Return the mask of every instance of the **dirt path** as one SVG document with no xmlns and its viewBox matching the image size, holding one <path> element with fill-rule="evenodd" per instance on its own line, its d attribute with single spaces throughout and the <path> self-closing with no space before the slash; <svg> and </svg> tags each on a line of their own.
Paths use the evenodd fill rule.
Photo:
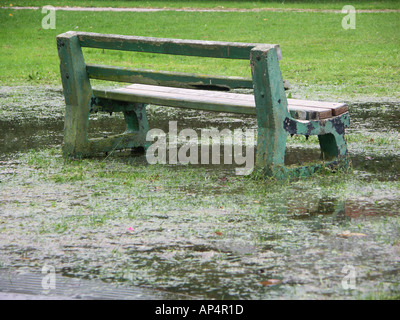
<svg viewBox="0 0 400 320">
<path fill-rule="evenodd" d="M 262 12 L 266 11 L 271 12 L 307 12 L 330 13 L 342 13 L 342 10 L 330 9 L 312 9 L 290 8 L 259 8 L 249 9 L 227 8 L 134 8 L 124 8 L 102 7 L 53 7 L 59 11 L 80 11 L 103 12 L 159 12 L 163 11 L 190 12 Z M 400 9 L 361 9 L 355 11 L 358 13 L 381 13 L 400 12 Z M 29 6 L 31 7 L 0 7 L 2 9 L 25 10 L 38 10 L 42 7 Z"/>
</svg>

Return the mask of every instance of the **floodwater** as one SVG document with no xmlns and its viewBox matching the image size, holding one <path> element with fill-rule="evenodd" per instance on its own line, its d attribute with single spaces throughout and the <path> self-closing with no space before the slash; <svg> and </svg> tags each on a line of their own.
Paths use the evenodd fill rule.
<svg viewBox="0 0 400 320">
<path fill-rule="evenodd" d="M 20 100 L 16 103 L 7 101 L 13 99 L 13 95 L 0 92 L 0 99 L 3 98 L 0 114 L 0 161 L 12 158 L 15 154 L 32 149 L 55 147 L 61 145 L 63 138 L 63 109 L 64 105 L 61 90 L 49 89 L 45 94 L 39 94 L 36 102 L 26 106 L 20 106 Z M 195 130 L 200 138 L 202 129 L 216 129 L 220 131 L 226 129 L 234 130 L 239 129 L 244 132 L 249 129 L 256 131 L 256 120 L 253 116 L 221 114 L 190 110 L 184 110 L 171 108 L 153 107 L 148 112 L 150 128 L 157 128 L 167 133 L 169 132 L 169 121 L 177 121 L 178 131 L 189 128 Z M 354 133 L 388 135 L 398 138 L 400 130 L 400 104 L 386 103 L 363 103 L 351 105 L 351 128 L 347 129 L 347 134 Z M 398 180 L 400 176 L 400 161 L 398 161 L 398 153 L 385 152 L 376 154 L 372 157 L 364 153 L 351 153 L 354 167 L 359 170 L 374 174 L 380 179 Z M 115 114 L 111 116 L 107 114 L 93 114 L 90 119 L 89 138 L 98 137 L 121 133 L 125 130 L 125 124 L 121 114 Z M 285 158 L 286 164 L 300 164 L 306 161 L 312 161 L 319 159 L 319 150 L 315 143 L 314 148 L 302 148 L 301 152 L 298 152 L 299 145 L 289 142 Z M 19 106 L 15 109 L 14 104 Z M 27 99 L 28 104 L 31 99 Z M 223 154 L 221 150 L 221 159 Z"/>
<path fill-rule="evenodd" d="M 386 184 L 382 190 L 372 190 L 368 196 L 346 198 L 310 192 L 306 197 L 301 189 L 296 193 L 296 183 L 292 186 L 293 192 L 274 198 L 272 202 L 255 200 L 252 206 L 262 205 L 276 214 L 267 222 L 276 221 L 278 228 L 261 226 L 267 221 L 251 215 L 237 217 L 224 210 L 204 209 L 187 212 L 184 217 L 178 209 L 154 214 L 140 226 L 141 230 L 154 235 L 145 237 L 136 229 L 131 240 L 125 240 L 126 232 L 111 229 L 91 230 L 74 241 L 70 239 L 77 234 L 62 234 L 63 248 L 47 244 L 43 250 L 19 233 L 1 237 L 3 224 L 15 227 L 43 209 L 33 205 L 28 214 L 22 207 L 30 205 L 35 197 L 41 198 L 39 207 L 43 205 L 46 216 L 40 215 L 40 219 L 57 219 L 60 213 L 52 209 L 56 202 L 70 201 L 70 205 L 64 208 L 63 217 L 76 214 L 78 210 L 86 210 L 92 202 L 89 195 L 49 190 L 31 181 L 23 182 L 31 186 L 29 194 L 20 194 L 13 189 L 13 177 L 20 175 L 19 157 L 30 150 L 57 148 L 62 144 L 64 103 L 61 90 L 50 88 L 38 91 L 34 88 L 2 88 L 0 90 L 0 299 L 32 299 L 36 298 L 71 299 L 195 299 L 199 298 L 236 299 L 273 299 L 280 298 L 309 299 L 349 299 L 370 297 L 378 291 L 386 297 L 399 294 L 400 257 L 399 230 L 400 195 L 391 189 L 386 190 L 388 183 L 400 181 L 399 141 L 400 135 L 400 105 L 384 103 L 350 104 L 351 126 L 347 131 L 354 173 L 360 176 L 366 184 L 376 180 Z M 255 117 L 231 115 L 153 107 L 149 111 L 149 126 L 168 132 L 168 123 L 165 119 L 178 121 L 178 130 L 189 128 L 197 131 L 202 128 L 256 129 Z M 123 132 L 125 128 L 122 116 L 94 114 L 90 120 L 90 137 Z M 242 186 L 225 192 L 223 187 L 183 186 L 176 191 L 187 197 L 207 199 L 219 196 L 232 196 L 233 200 L 247 192 Z M 235 237 L 220 239 L 222 231 L 216 231 L 210 241 L 204 234 L 183 236 L 183 231 L 191 233 L 193 224 L 210 232 L 213 219 L 223 213 L 234 222 Z M 304 144 L 288 140 L 287 164 L 319 159 L 318 144 Z M 43 276 L 39 267 L 49 263 L 57 264 L 57 289 L 44 291 L 42 285 Z M 124 164 L 144 162 L 145 158 L 122 153 L 114 155 L 113 159 Z M 348 279 L 352 267 L 356 271 L 357 289 L 350 290 L 343 289 L 343 279 Z M 205 169 L 224 172 L 221 182 L 232 174 L 232 165 L 209 166 Z M 358 225 L 360 230 L 343 232 L 342 227 Z M 210 224 L 198 219 L 199 214 L 210 218 Z M 51 234 L 42 237 L 48 242 L 59 235 Z M 176 230 L 178 223 L 181 230 L 172 237 L 168 230 Z M 7 236 L 14 241 L 7 244 Z M 82 267 L 81 259 L 88 263 Z"/>
<path fill-rule="evenodd" d="M 107 299 L 130 300 L 145 300 L 154 299 L 163 300 L 172 299 L 176 300 L 181 299 L 188 298 L 183 295 L 171 294 L 167 292 L 123 285 L 112 284 L 100 281 L 88 280 L 77 278 L 65 277 L 59 274 L 54 273 L 55 277 L 54 280 L 50 280 L 51 273 L 51 269 L 44 269 L 45 273 L 33 273 L 26 270 L 0 270 L 0 299 L 11 300 L 45 300 L 72 299 L 76 300 L 81 299 L 100 300 Z M 42 281 L 47 275 L 49 280 Z"/>
</svg>

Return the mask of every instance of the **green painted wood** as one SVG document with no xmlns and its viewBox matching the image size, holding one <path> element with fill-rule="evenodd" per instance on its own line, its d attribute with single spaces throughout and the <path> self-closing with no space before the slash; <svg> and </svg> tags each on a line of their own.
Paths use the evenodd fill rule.
<svg viewBox="0 0 400 320">
<path fill-rule="evenodd" d="M 104 152 L 108 152 L 118 145 L 118 149 L 122 149 L 130 145 L 134 147 L 147 147 L 146 137 L 149 127 L 146 111 L 146 104 L 119 101 L 97 97 L 94 96 L 91 103 L 91 112 L 106 112 L 111 114 L 114 112 L 123 112 L 126 125 L 126 131 L 122 134 L 114 136 L 114 140 L 110 142 L 103 141 L 104 137 L 99 139 L 93 139 L 89 140 L 90 147 L 89 145 L 90 152 L 99 152 L 103 146 L 105 147 Z M 114 141 L 116 139 L 118 143 Z M 134 139 L 131 142 L 130 139 Z"/>
<path fill-rule="evenodd" d="M 349 126 L 350 118 L 345 104 L 330 103 L 290 99 L 289 108 L 279 66 L 280 48 L 276 45 L 266 45 L 138 37 L 68 32 L 57 37 L 57 44 L 60 60 L 60 68 L 66 105 L 64 152 L 64 156 L 84 156 L 102 152 L 138 147 L 147 147 L 146 136 L 148 129 L 145 104 L 156 104 L 168 106 L 234 113 L 256 114 L 258 127 L 256 166 L 268 174 L 280 178 L 307 176 L 312 174 L 324 165 L 335 166 L 339 163 L 348 166 L 349 162 L 344 129 Z M 93 65 L 85 65 L 81 46 L 118 50 L 239 59 L 250 59 L 252 80 L 243 78 L 210 76 Z M 323 159 L 333 161 L 298 167 L 284 167 L 284 161 L 287 134 L 318 135 Z M 123 134 L 89 140 L 87 136 L 89 113 L 98 111 L 123 112 L 127 127 Z M 92 90 L 88 78 L 137 83 L 143 83 L 122 89 L 108 90 Z M 249 96 L 226 93 L 213 93 L 209 91 L 181 89 L 180 87 L 217 89 L 228 88 L 250 88 L 252 84 L 254 89 L 254 101 Z M 310 119 L 320 120 L 295 120 L 294 115 Z M 162 90 L 154 91 L 154 85 L 162 85 Z M 328 119 L 321 120 L 322 115 Z"/>
<path fill-rule="evenodd" d="M 350 162 L 347 156 L 347 146 L 344 135 L 345 129 L 349 124 L 349 117 L 348 112 L 330 119 L 302 121 L 294 119 L 287 111 L 287 101 L 284 91 L 278 60 L 274 49 L 264 50 L 253 48 L 251 58 L 251 63 L 257 112 L 258 130 L 256 162 L 256 166 L 268 174 L 281 179 L 308 176 L 319 170 L 323 166 L 334 166 L 338 165 L 348 167 Z M 284 162 L 287 134 L 318 135 L 322 153 L 323 160 L 336 158 L 337 160 L 326 163 L 297 167 L 285 167 Z M 347 110 L 342 105 L 335 110 Z"/>
<path fill-rule="evenodd" d="M 274 47 L 281 57 L 279 44 L 261 44 L 251 43 L 229 42 L 189 40 L 131 36 L 104 34 L 80 32 L 76 32 L 82 47 L 86 47 L 106 49 L 117 50 L 142 52 L 168 54 L 191 56 L 196 56 L 217 58 L 238 59 L 249 59 L 251 49 L 261 45 L 267 48 Z"/>
<path fill-rule="evenodd" d="M 107 152 L 107 153 L 119 150 L 129 149 L 143 146 L 147 147 L 148 143 L 143 135 L 139 132 L 132 132 L 130 133 L 126 133 L 100 138 L 91 139 L 88 141 L 88 145 L 86 153 L 90 155 Z"/>
<path fill-rule="evenodd" d="M 125 133 L 131 133 L 138 132 L 139 130 L 139 123 L 138 118 L 136 112 L 132 111 L 125 111 L 124 113 L 123 111 L 125 121 L 127 126 Z"/>
<path fill-rule="evenodd" d="M 193 74 L 173 72 L 126 68 L 121 67 L 87 64 L 87 70 L 89 78 L 112 81 L 143 84 L 185 88 L 199 89 L 204 88 L 208 89 L 214 87 L 221 90 L 225 89 L 244 88 L 253 89 L 253 83 L 251 79 L 239 77 L 226 77 L 210 76 L 198 74 Z"/>
<path fill-rule="evenodd" d="M 66 109 L 64 129 L 64 139 L 63 152 L 65 156 L 81 156 L 87 153 L 87 148 L 88 140 L 87 131 L 89 123 L 89 119 L 90 103 L 92 95 L 91 87 L 87 73 L 84 59 L 78 38 L 74 33 L 65 33 L 57 37 L 57 45 L 60 62 L 60 67 L 61 77 L 66 105 Z"/>
<path fill-rule="evenodd" d="M 94 99 L 92 99 L 91 108 L 91 112 L 93 113 L 102 112 L 111 113 L 116 112 L 120 112 L 133 111 L 135 108 L 135 104 L 131 102 L 127 102 L 114 100 L 110 99 L 106 99 L 96 96 L 96 89 L 93 89 Z"/>
<path fill-rule="evenodd" d="M 348 111 L 338 116 L 320 121 L 310 121 L 304 122 L 296 120 L 292 118 L 285 118 L 284 125 L 285 130 L 291 134 L 300 134 L 308 136 L 311 135 L 317 135 L 319 139 L 323 159 L 333 159 L 331 158 L 345 159 L 348 153 L 347 148 L 347 144 L 345 138 L 345 128 L 349 127 L 350 123 L 350 117 Z"/>
<path fill-rule="evenodd" d="M 349 113 L 347 112 L 343 114 L 329 119 L 325 119 L 320 121 L 315 121 L 313 120 L 304 122 L 293 119 L 286 118 L 284 122 L 284 127 L 286 127 L 289 133 L 293 134 L 312 135 L 322 135 L 336 132 L 338 135 L 344 134 L 345 129 L 350 125 L 350 120 Z"/>
<path fill-rule="evenodd" d="M 130 133 L 139 132 L 141 135 L 140 141 L 145 140 L 145 138 L 149 129 L 149 126 L 146 111 L 146 105 L 139 103 L 133 103 L 133 110 L 128 111 L 124 111 L 124 116 L 127 127 L 125 133 Z"/>
<path fill-rule="evenodd" d="M 326 134 L 324 135 L 318 135 L 319 142 L 321 151 L 321 158 L 324 160 L 331 160 L 337 157 L 338 157 L 338 144 L 336 140 L 336 138 L 334 134 Z"/>
<path fill-rule="evenodd" d="M 257 141 L 256 166 L 264 168 L 268 174 L 273 174 L 277 166 L 284 166 L 284 160 L 286 145 L 287 132 L 283 127 L 284 118 L 290 117 L 287 107 L 288 105 L 283 85 L 283 81 L 280 70 L 276 51 L 274 48 L 266 49 L 262 47 L 258 48 L 257 47 L 251 50 L 251 68 L 254 86 L 254 92 L 257 115 L 258 130 Z"/>
</svg>

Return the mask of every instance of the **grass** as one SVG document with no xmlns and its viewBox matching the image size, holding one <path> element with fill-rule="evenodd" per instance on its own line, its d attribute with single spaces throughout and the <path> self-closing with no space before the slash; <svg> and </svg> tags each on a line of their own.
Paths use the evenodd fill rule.
<svg viewBox="0 0 400 320">
<path fill-rule="evenodd" d="M 346 5 L 352 4 L 358 9 L 400 9 L 400 3 L 396 0 L 377 1 L 365 0 L 359 0 L 350 2 L 345 0 L 299 0 L 249 0 L 235 1 L 225 0 L 213 1 L 207 0 L 203 1 L 197 0 L 170 1 L 172 0 L 157 1 L 149 0 L 145 1 L 137 0 L 127 0 L 123 1 L 107 0 L 82 1 L 72 0 L 68 0 L 64 1 L 60 0 L 7 0 L 0 0 L 0 6 L 10 6 L 11 3 L 14 6 L 43 6 L 47 5 L 60 6 L 95 7 L 127 7 L 178 8 L 242 8 L 246 9 L 269 8 L 279 8 L 283 9 L 292 8 L 305 9 L 303 8 L 318 9 L 340 9 Z"/>
<path fill-rule="evenodd" d="M 124 194 L 139 195 L 144 199 L 151 198 L 156 194 L 161 208 L 165 205 L 163 211 L 167 212 L 173 208 L 187 207 L 187 203 L 181 201 L 181 197 L 170 190 L 190 190 L 196 193 L 203 192 L 204 198 L 215 193 L 215 198 L 210 198 L 210 203 L 215 202 L 216 206 L 222 205 L 229 207 L 229 200 L 234 194 L 240 198 L 249 199 L 263 203 L 269 202 L 275 197 L 281 203 L 285 202 L 284 198 L 295 197 L 297 193 L 304 198 L 306 193 L 315 194 L 313 187 L 317 185 L 320 187 L 317 192 L 321 198 L 334 194 L 336 198 L 342 199 L 346 198 L 369 197 L 372 190 L 391 190 L 397 193 L 400 189 L 400 183 L 396 181 L 389 181 L 385 182 L 373 180 L 366 184 L 362 182 L 363 178 L 347 171 L 332 172 L 326 169 L 308 179 L 296 179 L 292 181 L 277 181 L 273 179 L 253 179 L 247 176 L 234 176 L 225 171 L 211 170 L 197 165 L 187 166 L 149 165 L 143 163 L 138 159 L 131 163 L 125 163 L 116 155 L 108 159 L 61 160 L 61 150 L 53 148 L 41 151 L 30 150 L 20 161 L 39 171 L 31 174 L 46 183 L 51 182 L 58 184 L 89 184 L 94 181 L 98 181 L 91 189 L 91 193 L 96 197 L 103 197 L 108 194 Z M 189 202 L 197 203 L 197 199 L 192 199 L 189 191 L 187 195 Z M 216 190 L 223 188 L 223 192 L 219 195 Z M 266 191 L 269 199 L 264 199 Z M 221 199 L 225 199 L 220 203 Z M 192 209 L 196 209 L 195 205 Z"/>
<path fill-rule="evenodd" d="M 399 181 L 367 181 L 357 174 L 339 172 L 334 174 L 330 172 L 289 182 L 272 180 L 262 181 L 231 175 L 221 170 L 190 166 L 145 165 L 137 159 L 129 163 L 118 157 L 63 162 L 60 148 L 29 152 L 18 157 L 19 167 L 16 177 L 2 182 L 1 192 L 6 194 L 11 191 L 17 201 L 0 204 L 5 213 L 13 212 L 3 224 L 0 236 L 6 239 L 18 237 L 15 243 L 28 243 L 35 249 L 39 244 L 45 248 L 35 251 L 35 261 L 40 264 L 43 259 L 61 269 L 66 264 L 69 276 L 90 276 L 137 285 L 211 298 L 219 298 L 222 293 L 228 298 L 266 299 L 274 297 L 274 291 L 262 290 L 259 283 L 270 278 L 283 280 L 284 284 L 277 288 L 280 298 L 322 298 L 391 299 L 398 296 L 395 285 L 378 288 L 374 286 L 377 282 L 389 282 L 395 279 L 395 266 L 393 260 L 398 243 L 395 239 L 399 229 L 399 218 L 392 208 L 382 208 L 375 217 L 354 219 L 347 216 L 362 211 L 365 200 L 354 206 L 354 199 L 370 198 L 376 202 L 366 206 L 379 210 L 379 201 L 390 195 L 398 198 L 400 190 Z M 343 291 L 340 286 L 343 276 L 341 270 L 346 263 L 357 267 L 357 289 L 350 292 Z M 75 248 L 61 256 L 48 257 L 45 253 L 54 247 Z M 37 193 L 41 193 L 32 207 L 17 206 L 28 201 Z M 340 235 L 347 231 L 351 233 L 362 233 L 366 236 L 343 239 Z M 7 264 L 22 263 L 9 251 Z M 32 187 L 26 190 L 24 181 L 32 181 Z"/>
<path fill-rule="evenodd" d="M 71 30 L 175 38 L 251 42 L 272 42 L 281 44 L 284 57 L 281 66 L 284 77 L 292 83 L 294 88 L 325 93 L 329 92 L 336 96 L 348 99 L 360 97 L 387 97 L 393 100 L 400 98 L 399 82 L 400 72 L 400 13 L 364 13 L 357 15 L 356 30 L 344 30 L 341 26 L 342 15 L 331 13 L 256 12 L 244 13 L 226 13 L 170 12 L 148 13 L 74 12 L 56 12 L 56 30 L 45 30 L 41 28 L 41 21 L 44 16 L 40 11 L 18 11 L 0 10 L 0 85 L 41 85 L 45 84 L 60 85 L 58 61 L 55 39 L 56 35 Z M 250 70 L 246 61 L 239 62 L 214 59 L 200 59 L 175 56 L 159 56 L 152 54 L 137 54 L 90 49 L 85 51 L 86 60 L 90 62 L 157 69 L 209 73 L 228 75 L 250 76 Z"/>
</svg>

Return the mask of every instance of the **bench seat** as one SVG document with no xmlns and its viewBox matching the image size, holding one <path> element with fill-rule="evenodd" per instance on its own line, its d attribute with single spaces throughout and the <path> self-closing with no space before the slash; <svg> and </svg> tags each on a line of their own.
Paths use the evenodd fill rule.
<svg viewBox="0 0 400 320">
<path fill-rule="evenodd" d="M 250 94 L 242 94 L 225 92 L 178 88 L 138 84 L 134 84 L 123 88 L 106 90 L 100 90 L 92 89 L 95 97 L 128 102 L 141 103 L 184 108 L 233 113 L 248 114 L 256 115 L 256 111 L 254 95 Z M 346 104 L 342 103 L 337 103 L 292 99 L 288 99 L 288 108 L 291 116 L 299 120 L 319 120 L 331 118 L 347 112 L 348 108 Z"/>
</svg>

